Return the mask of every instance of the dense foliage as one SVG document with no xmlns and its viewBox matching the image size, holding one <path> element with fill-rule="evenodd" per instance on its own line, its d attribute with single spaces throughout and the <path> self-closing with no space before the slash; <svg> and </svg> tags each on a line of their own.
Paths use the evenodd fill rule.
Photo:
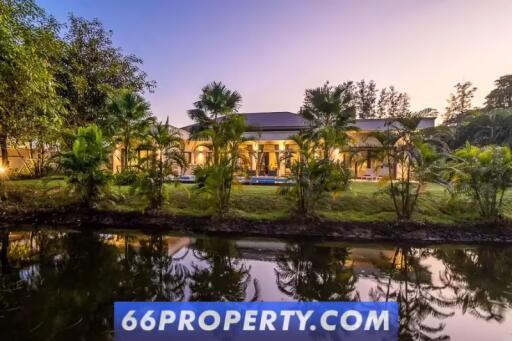
<svg viewBox="0 0 512 341">
<path fill-rule="evenodd" d="M 62 153 L 60 157 L 60 164 L 65 173 L 69 175 L 68 181 L 72 186 L 79 197 L 82 203 L 89 207 L 97 200 L 108 180 L 108 174 L 103 167 L 107 161 L 108 151 L 105 144 L 101 130 L 93 124 L 83 128 L 79 128 L 73 143 L 72 148 L 68 151 Z"/>
<path fill-rule="evenodd" d="M 469 196 L 478 206 L 482 217 L 495 219 L 500 216 L 503 205 L 503 200 L 505 192 L 512 186 L 512 153 L 510 147 L 501 147 L 492 145 L 480 148 L 473 146 L 468 143 L 466 146 L 455 151 L 449 164 L 448 173 L 455 192 L 461 194 Z"/>
<path fill-rule="evenodd" d="M 398 220 L 410 220 L 415 209 L 420 195 L 423 191 L 428 181 L 437 181 L 438 163 L 442 156 L 436 151 L 435 145 L 441 147 L 442 141 L 437 141 L 431 136 L 427 136 L 425 131 L 419 129 L 419 125 L 425 113 L 420 112 L 389 120 L 385 132 L 378 132 L 371 134 L 380 141 L 382 147 L 378 149 L 381 158 L 388 167 L 390 174 L 382 178 L 380 182 L 384 185 L 383 193 L 389 196 L 392 201 Z"/>
<path fill-rule="evenodd" d="M 316 157 L 317 151 L 316 142 L 307 137 L 300 136 L 296 136 L 292 138 L 299 148 L 299 160 L 292 163 L 290 182 L 281 188 L 281 192 L 291 198 L 295 205 L 296 213 L 303 217 L 309 218 L 315 216 L 315 209 L 322 198 L 330 193 L 335 193 L 348 188 L 350 176 L 350 172 L 342 162 L 334 162 L 328 159 L 320 158 Z"/>
<path fill-rule="evenodd" d="M 163 190 L 164 182 L 180 175 L 180 171 L 186 168 L 186 163 L 183 152 L 183 145 L 182 140 L 177 130 L 169 125 L 168 120 L 165 123 L 161 122 L 154 123 L 150 128 L 146 143 L 140 146 L 147 151 L 147 156 L 140 159 L 139 164 L 140 173 L 135 188 L 137 193 L 148 199 L 150 209 L 156 209 L 160 207 L 164 200 L 164 192 Z"/>
<path fill-rule="evenodd" d="M 201 146 L 211 150 L 212 156 L 204 166 L 195 168 L 195 176 L 201 180 L 201 192 L 205 194 L 210 201 L 216 215 L 220 218 L 229 211 L 231 191 L 235 172 L 242 166 L 240 150 L 240 145 L 245 139 L 243 135 L 247 128 L 244 117 L 237 113 L 242 98 L 237 92 L 227 89 L 221 82 L 213 82 L 203 88 L 199 100 L 194 104 L 195 109 L 189 110 L 189 116 L 197 123 L 192 129 L 192 137 L 204 141 Z"/>
</svg>

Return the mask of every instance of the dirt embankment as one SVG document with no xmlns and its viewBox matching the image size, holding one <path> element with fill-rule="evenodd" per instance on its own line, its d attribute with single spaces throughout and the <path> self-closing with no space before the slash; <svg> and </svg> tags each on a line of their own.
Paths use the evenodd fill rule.
<svg viewBox="0 0 512 341">
<path fill-rule="evenodd" d="M 42 226 L 61 227 L 80 229 L 91 228 L 114 228 L 176 232 L 220 234 L 274 237 L 310 237 L 329 240 L 406 242 L 433 243 L 512 243 L 512 224 L 509 220 L 496 223 L 479 222 L 456 225 L 447 225 L 416 222 L 401 223 L 381 222 L 354 222 L 310 221 L 306 222 L 294 219 L 270 221 L 248 220 L 233 218 L 217 221 L 204 217 L 172 216 L 172 215 L 113 212 L 80 209 L 75 207 L 70 207 L 57 210 L 25 213 L 6 213 L 0 214 L 0 227 Z"/>
</svg>

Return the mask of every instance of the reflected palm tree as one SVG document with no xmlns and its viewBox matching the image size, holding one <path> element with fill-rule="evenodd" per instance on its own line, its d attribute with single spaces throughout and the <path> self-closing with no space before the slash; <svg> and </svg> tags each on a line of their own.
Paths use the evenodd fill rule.
<svg viewBox="0 0 512 341">
<path fill-rule="evenodd" d="M 200 261 L 207 264 L 193 264 L 190 279 L 191 301 L 243 301 L 247 299 L 247 291 L 248 287 L 251 282 L 250 267 L 243 263 L 239 258 L 239 253 L 234 241 L 215 239 L 200 239 L 196 241 L 194 249 L 194 255 Z M 253 280 L 254 294 L 249 300 L 256 301 L 259 297 L 259 288 L 257 280 Z"/>
<path fill-rule="evenodd" d="M 185 290 L 189 273 L 189 269 L 181 261 L 180 257 L 176 257 L 169 253 L 168 246 L 162 235 L 152 235 L 147 239 L 139 238 L 140 248 L 138 253 L 125 246 L 125 257 L 128 261 L 129 267 L 128 271 L 131 275 L 123 286 L 129 288 L 133 288 L 131 294 L 135 299 L 156 300 L 181 301 L 185 298 Z"/>
<path fill-rule="evenodd" d="M 302 301 L 348 301 L 359 300 L 359 295 L 355 289 L 355 284 L 357 280 L 352 267 L 347 266 L 347 262 L 349 255 L 349 251 L 345 248 L 335 248 L 315 246 L 310 243 L 302 243 L 288 246 L 284 255 L 278 258 L 277 266 L 275 270 L 277 286 L 281 292 L 294 299 Z"/>
<path fill-rule="evenodd" d="M 456 304 L 461 308 L 463 313 L 467 312 L 476 317 L 487 321 L 492 320 L 503 322 L 506 310 L 512 305 L 512 249 L 494 246 L 490 247 L 484 247 L 460 249 L 439 249 L 435 255 L 442 260 L 445 266 L 445 270 L 440 277 L 445 286 L 451 290 L 450 297 L 454 297 Z"/>
<path fill-rule="evenodd" d="M 399 340 L 448 340 L 449 336 L 442 333 L 445 327 L 443 320 L 452 316 L 455 312 L 446 312 L 441 310 L 455 305 L 453 301 L 434 295 L 443 288 L 435 286 L 432 282 L 432 275 L 428 267 L 422 264 L 422 260 L 430 256 L 430 251 L 426 249 L 397 248 L 391 260 L 382 255 L 382 259 L 374 264 L 386 276 L 376 275 L 377 286 L 369 291 L 370 297 L 376 301 L 396 301 L 399 305 Z M 432 318 L 439 321 L 435 326 L 425 321 Z"/>
</svg>

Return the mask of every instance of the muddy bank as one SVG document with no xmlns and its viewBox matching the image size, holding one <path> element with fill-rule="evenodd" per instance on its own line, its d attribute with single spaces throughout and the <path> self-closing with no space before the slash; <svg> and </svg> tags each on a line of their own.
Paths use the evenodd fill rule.
<svg viewBox="0 0 512 341">
<path fill-rule="evenodd" d="M 220 222 L 204 217 L 197 217 L 145 214 L 132 212 L 127 213 L 86 210 L 71 207 L 66 209 L 18 214 L 10 213 L 0 213 L 0 227 L 43 226 L 83 229 L 109 228 L 165 231 L 233 235 L 276 237 L 308 237 L 329 240 L 362 241 L 366 242 L 375 241 L 429 243 L 512 243 L 512 224 L 509 220 L 498 223 L 468 223 L 461 225 L 448 225 L 414 222 L 410 223 L 374 222 L 369 223 L 357 222 L 333 222 L 327 221 L 306 222 L 294 220 L 259 221 L 255 220 L 230 219 Z"/>
</svg>

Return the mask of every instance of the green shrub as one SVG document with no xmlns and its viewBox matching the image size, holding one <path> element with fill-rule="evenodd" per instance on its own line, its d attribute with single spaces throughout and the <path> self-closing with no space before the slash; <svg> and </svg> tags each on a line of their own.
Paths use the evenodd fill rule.
<svg viewBox="0 0 512 341">
<path fill-rule="evenodd" d="M 128 169 L 115 174 L 113 180 L 115 185 L 122 186 L 129 186 L 134 185 L 137 181 L 138 172 L 134 170 Z"/>
</svg>

